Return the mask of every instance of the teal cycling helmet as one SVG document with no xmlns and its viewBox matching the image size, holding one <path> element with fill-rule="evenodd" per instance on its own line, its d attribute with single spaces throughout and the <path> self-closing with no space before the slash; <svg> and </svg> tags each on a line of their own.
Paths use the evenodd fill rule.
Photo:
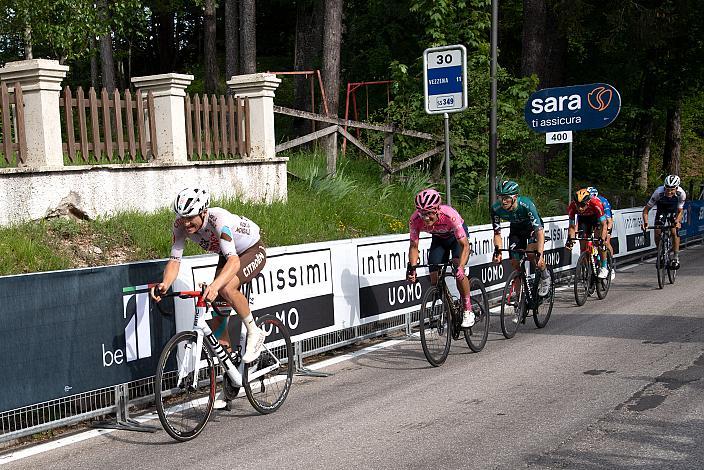
<svg viewBox="0 0 704 470">
<path fill-rule="evenodd" d="M 498 196 L 511 195 L 515 195 L 519 194 L 519 185 L 514 181 L 508 180 L 504 180 L 498 183 L 496 188 L 496 192 Z"/>
</svg>

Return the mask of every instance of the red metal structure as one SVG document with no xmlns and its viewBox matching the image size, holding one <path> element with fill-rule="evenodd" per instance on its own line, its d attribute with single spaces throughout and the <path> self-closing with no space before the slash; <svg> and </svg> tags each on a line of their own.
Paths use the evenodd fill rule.
<svg viewBox="0 0 704 470">
<path fill-rule="evenodd" d="M 361 87 L 365 87 L 365 91 L 367 91 L 366 98 L 366 117 L 368 120 L 368 112 L 369 108 L 368 99 L 368 86 L 373 85 L 386 85 L 387 91 L 387 105 L 390 101 L 390 89 L 389 85 L 394 82 L 390 80 L 384 81 L 354 82 L 348 82 L 347 89 L 345 111 L 345 121 L 349 120 L 349 114 L 350 96 L 352 99 L 354 120 L 359 120 L 356 96 L 356 90 Z M 346 137 L 343 141 L 342 150 L 344 156 L 346 149 L 347 140 Z M 358 127 L 357 132 L 357 137 L 359 137 L 360 131 Z M 345 130 L 347 130 L 347 125 L 345 125 Z"/>
</svg>

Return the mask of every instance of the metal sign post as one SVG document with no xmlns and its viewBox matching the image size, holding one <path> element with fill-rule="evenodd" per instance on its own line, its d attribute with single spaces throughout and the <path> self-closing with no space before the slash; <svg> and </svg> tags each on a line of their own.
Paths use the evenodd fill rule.
<svg viewBox="0 0 704 470">
<path fill-rule="evenodd" d="M 462 45 L 447 46 L 425 49 L 424 54 L 424 79 L 425 111 L 429 114 L 443 114 L 445 122 L 445 156 L 446 178 L 446 204 L 451 205 L 450 164 L 449 133 L 449 113 L 464 111 L 468 106 L 466 71 L 466 48 Z"/>
</svg>

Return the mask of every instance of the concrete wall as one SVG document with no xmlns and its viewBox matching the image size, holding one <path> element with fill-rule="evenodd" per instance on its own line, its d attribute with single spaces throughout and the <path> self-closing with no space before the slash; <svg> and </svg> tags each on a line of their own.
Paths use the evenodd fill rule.
<svg viewBox="0 0 704 470">
<path fill-rule="evenodd" d="M 154 125 L 158 151 L 149 164 L 123 164 L 64 167 L 59 102 L 59 91 L 69 68 L 51 60 L 39 59 L 7 63 L 0 70 L 0 81 L 13 85 L 19 83 L 24 95 L 27 150 L 26 161 L 17 168 L 0 168 L 0 226 L 48 217 L 70 214 L 80 218 L 93 218 L 130 210 L 147 212 L 169 206 L 178 191 L 186 187 L 203 187 L 209 189 L 214 198 L 236 197 L 249 201 L 269 203 L 287 198 L 286 159 L 276 157 L 273 103 L 276 90 L 281 81 L 271 74 L 253 74 L 232 77 L 228 84 L 235 96 L 247 97 L 251 150 L 246 159 L 221 161 L 189 161 L 187 156 L 184 100 L 186 87 L 192 82 L 194 76 L 174 73 L 132 78 L 132 82 L 141 91 L 154 93 Z"/>
<path fill-rule="evenodd" d="M 286 158 L 268 158 L 228 161 L 216 161 L 179 164 L 99 165 L 68 167 L 57 169 L 39 169 L 16 168 L 0 169 L 0 225 L 8 225 L 24 221 L 41 219 L 53 215 L 63 215 L 70 212 L 79 217 L 109 216 L 126 210 L 152 211 L 169 206 L 178 191 L 189 186 L 199 186 L 208 188 L 214 198 L 237 196 L 247 201 L 266 202 L 285 200 L 287 195 Z"/>
</svg>

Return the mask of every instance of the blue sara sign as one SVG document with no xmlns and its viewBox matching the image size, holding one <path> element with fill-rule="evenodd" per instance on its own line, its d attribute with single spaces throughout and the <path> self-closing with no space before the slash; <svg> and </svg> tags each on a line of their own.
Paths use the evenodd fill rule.
<svg viewBox="0 0 704 470">
<path fill-rule="evenodd" d="M 621 103 L 620 95 L 613 86 L 603 83 L 597 83 L 573 86 L 543 89 L 532 94 L 526 103 L 524 111 L 525 121 L 534 132 L 542 133 L 568 130 L 573 131 L 602 128 L 610 124 L 619 114 Z"/>
</svg>

